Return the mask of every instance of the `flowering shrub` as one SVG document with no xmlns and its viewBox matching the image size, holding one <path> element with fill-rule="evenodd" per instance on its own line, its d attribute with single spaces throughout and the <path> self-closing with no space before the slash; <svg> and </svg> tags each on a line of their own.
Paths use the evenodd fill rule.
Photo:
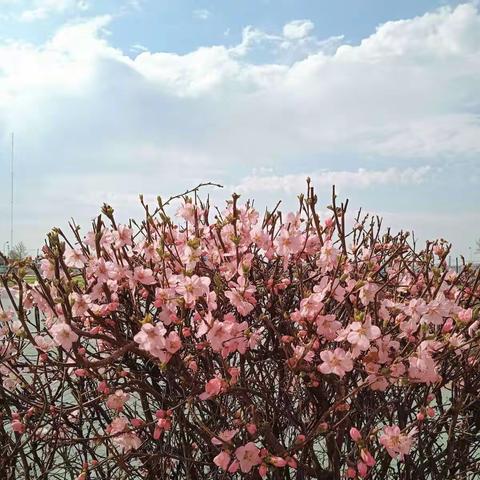
<svg viewBox="0 0 480 480">
<path fill-rule="evenodd" d="M 173 198 L 152 211 L 145 204 L 145 219 L 139 224 L 119 225 L 108 205 L 84 237 L 74 223 L 71 238 L 57 228 L 49 234 L 39 267 L 29 260 L 12 263 L 2 279 L 5 295 L 0 311 L 0 409 L 0 478 L 144 479 L 265 478 L 279 479 L 400 478 L 473 478 L 480 469 L 480 364 L 479 323 L 480 273 L 467 265 L 457 274 L 446 267 L 449 246 L 443 241 L 429 242 L 421 252 L 413 248 L 406 233 L 382 232 L 379 220 L 357 216 L 353 228 L 347 231 L 346 204 L 337 205 L 335 194 L 327 216 L 316 214 L 316 198 L 310 185 L 296 212 L 284 215 L 277 209 L 261 218 L 249 202 L 241 206 L 235 194 L 222 213 L 199 200 L 197 189 L 183 196 L 176 223 L 168 214 Z M 28 269 L 33 269 L 37 281 L 26 282 Z"/>
</svg>

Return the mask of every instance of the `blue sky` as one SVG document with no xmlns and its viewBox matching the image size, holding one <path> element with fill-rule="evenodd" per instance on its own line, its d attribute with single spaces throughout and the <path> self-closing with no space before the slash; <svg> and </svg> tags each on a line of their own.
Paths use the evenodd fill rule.
<svg viewBox="0 0 480 480">
<path fill-rule="evenodd" d="M 424 1 L 343 0 L 339 1 L 297 0 L 216 1 L 90 0 L 0 0 L 0 153 L 0 249 L 9 238 L 9 195 L 8 134 L 16 131 L 15 237 L 34 251 L 52 226 L 63 226 L 72 215 L 86 226 L 104 201 L 112 203 L 125 217 L 139 213 L 137 197 L 141 191 L 149 198 L 176 193 L 205 180 L 225 184 L 224 193 L 212 192 L 218 201 L 234 190 L 264 206 L 282 198 L 286 209 L 293 208 L 296 196 L 309 175 L 317 186 L 321 203 L 328 205 L 331 184 L 336 183 L 340 196 L 350 198 L 353 209 L 360 207 L 383 216 L 394 229 L 413 229 L 421 240 L 443 236 L 454 243 L 454 253 L 474 257 L 475 240 L 480 236 L 480 163 L 480 13 L 476 3 Z"/>
<path fill-rule="evenodd" d="M 151 50 L 181 53 L 186 53 L 201 46 L 238 43 L 241 39 L 243 28 L 249 24 L 266 31 L 279 32 L 285 24 L 294 19 L 309 19 L 314 22 L 317 34 L 321 37 L 344 35 L 347 42 L 356 43 L 371 34 L 377 26 L 388 21 L 400 20 L 420 15 L 446 4 L 453 5 L 462 3 L 433 0 L 404 0 L 400 2 L 386 2 L 382 0 L 338 0 L 334 2 L 327 0 L 302 0 L 196 1 L 143 0 L 123 1 L 116 0 L 76 1 L 63 0 L 41 1 L 4 0 L 0 2 L 3 7 L 2 33 L 4 39 L 17 38 L 39 43 L 48 39 L 54 31 L 68 19 L 96 15 L 112 14 L 117 17 L 109 29 L 111 43 L 126 52 L 134 45 L 142 45 Z M 37 12 L 40 18 L 33 18 L 29 21 L 15 21 L 20 17 Z"/>
</svg>

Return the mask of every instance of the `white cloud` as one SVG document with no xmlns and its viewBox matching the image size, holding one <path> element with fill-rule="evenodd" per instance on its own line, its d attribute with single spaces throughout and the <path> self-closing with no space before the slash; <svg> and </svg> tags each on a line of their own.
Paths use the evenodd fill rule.
<svg viewBox="0 0 480 480">
<path fill-rule="evenodd" d="M 64 13 L 68 11 L 84 11 L 89 9 L 89 3 L 85 0 L 34 0 L 32 3 L 34 7 L 24 10 L 20 15 L 20 20 L 26 22 L 31 22 L 48 18 L 50 15 L 55 14 Z"/>
<path fill-rule="evenodd" d="M 130 51 L 138 53 L 139 52 L 147 52 L 148 50 L 149 49 L 145 46 L 141 44 L 135 44 L 130 47 Z"/>
<path fill-rule="evenodd" d="M 355 171 L 324 171 L 296 174 L 275 175 L 262 172 L 249 175 L 242 179 L 240 183 L 227 189 L 240 193 L 258 193 L 262 192 L 294 194 L 305 190 L 306 179 L 310 178 L 312 184 L 318 187 L 329 187 L 333 185 L 347 189 L 363 189 L 378 185 L 402 185 L 419 184 L 425 181 L 430 170 L 429 166 L 403 169 L 391 168 L 383 170 L 368 170 L 361 168 Z"/>
<path fill-rule="evenodd" d="M 209 10 L 205 9 L 197 9 L 193 11 L 193 16 L 198 19 L 202 20 L 206 20 L 211 17 L 211 13 Z"/>
<path fill-rule="evenodd" d="M 203 47 L 183 55 L 145 50 L 132 58 L 110 44 L 107 29 L 112 18 L 108 16 L 67 24 L 43 45 L 0 43 L 0 133 L 6 140 L 8 132 L 15 130 L 18 144 L 18 163 L 23 175 L 18 178 L 18 218 L 25 218 L 25 232 L 37 222 L 34 245 L 41 240 L 39 232 L 63 218 L 93 215 L 91 203 L 112 190 L 127 199 L 141 191 L 152 194 L 166 190 L 173 193 L 200 181 L 213 180 L 248 189 L 254 185 L 274 192 L 303 190 L 304 175 L 291 175 L 294 164 L 296 172 L 307 172 L 322 185 L 333 182 L 367 193 L 369 186 L 396 185 L 407 189 L 423 180 L 422 188 L 431 184 L 441 163 L 463 164 L 467 183 L 479 176 L 475 171 L 480 147 L 480 16 L 476 7 L 470 4 L 443 9 L 416 18 L 387 23 L 358 45 L 338 45 L 339 38 L 323 42 L 308 32 L 306 37 L 294 40 L 252 27 L 245 29 L 240 45 Z M 291 176 L 265 174 L 255 177 L 247 174 L 260 164 Z M 8 201 L 0 200 L 0 232 L 7 231 Z M 4 169 L 0 173 L 0 196 L 9 192 Z M 478 201 L 478 185 L 461 192 Z M 450 191 L 443 186 L 433 193 L 440 201 Z M 257 61 L 258 50 L 269 53 L 270 61 Z M 297 49 L 308 38 L 307 50 Z M 293 60 L 285 61 L 291 51 Z"/>
<path fill-rule="evenodd" d="M 272 44 L 277 45 L 282 39 L 282 37 L 273 34 L 269 34 L 259 29 L 255 28 L 251 26 L 248 26 L 243 29 L 242 34 L 242 39 L 241 43 L 229 49 L 230 54 L 234 55 L 243 56 L 250 52 L 255 46 L 259 45 Z"/>
<path fill-rule="evenodd" d="M 272 63 L 291 65 L 295 62 L 303 60 L 312 54 L 316 54 L 321 53 L 329 55 L 334 54 L 343 39 L 343 35 L 339 35 L 320 40 L 313 35 L 309 35 L 308 24 L 313 25 L 310 21 L 300 21 L 306 24 L 296 25 L 296 20 L 284 26 L 283 34 L 269 33 L 250 25 L 244 28 L 242 32 L 242 41 L 237 45 L 229 49 L 229 52 L 234 55 L 243 56 L 249 54 L 253 55 L 258 51 L 262 53 L 263 57 L 271 58 Z"/>
<path fill-rule="evenodd" d="M 284 25 L 283 29 L 283 33 L 284 37 L 290 40 L 295 40 L 302 39 L 308 36 L 314 29 L 314 25 L 312 21 L 308 20 L 294 20 Z"/>
</svg>

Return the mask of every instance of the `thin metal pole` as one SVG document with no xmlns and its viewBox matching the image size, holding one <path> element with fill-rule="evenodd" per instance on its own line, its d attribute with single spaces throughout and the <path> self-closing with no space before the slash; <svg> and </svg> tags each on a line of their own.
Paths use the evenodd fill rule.
<svg viewBox="0 0 480 480">
<path fill-rule="evenodd" d="M 11 205 L 10 218 L 11 222 L 10 239 L 10 251 L 13 247 L 14 229 L 14 153 L 15 155 L 14 146 L 14 134 L 12 131 L 11 136 Z"/>
</svg>

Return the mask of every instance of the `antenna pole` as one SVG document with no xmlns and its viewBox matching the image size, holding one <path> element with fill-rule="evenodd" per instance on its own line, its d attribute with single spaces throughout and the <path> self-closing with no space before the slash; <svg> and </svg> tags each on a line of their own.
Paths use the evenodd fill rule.
<svg viewBox="0 0 480 480">
<path fill-rule="evenodd" d="M 14 134 L 12 131 L 11 136 L 11 186 L 10 219 L 11 223 L 10 236 L 10 250 L 14 249 L 13 248 L 14 228 L 14 153 L 15 155 L 14 146 Z"/>
</svg>

